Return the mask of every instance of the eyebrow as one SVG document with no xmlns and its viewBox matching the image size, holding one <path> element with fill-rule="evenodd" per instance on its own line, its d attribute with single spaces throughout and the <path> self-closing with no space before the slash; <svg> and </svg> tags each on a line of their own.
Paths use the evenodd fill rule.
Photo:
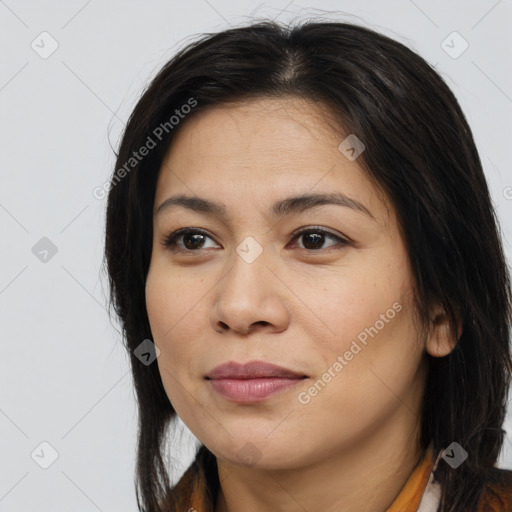
<svg viewBox="0 0 512 512">
<path fill-rule="evenodd" d="M 269 210 L 270 216 L 280 218 L 293 213 L 299 213 L 323 205 L 336 205 L 346 207 L 358 212 L 366 215 L 376 221 L 375 217 L 371 213 L 364 205 L 342 193 L 304 194 L 288 197 L 274 203 Z M 222 218 L 226 218 L 226 206 L 222 203 L 215 202 L 207 199 L 196 196 L 187 196 L 182 194 L 170 197 L 162 202 L 155 211 L 155 216 L 174 207 L 182 207 L 200 213 L 216 216 Z"/>
</svg>

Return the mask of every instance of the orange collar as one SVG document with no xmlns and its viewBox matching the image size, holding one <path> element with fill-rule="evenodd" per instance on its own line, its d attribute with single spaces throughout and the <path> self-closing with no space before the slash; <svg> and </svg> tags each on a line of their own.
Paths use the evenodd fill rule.
<svg viewBox="0 0 512 512">
<path fill-rule="evenodd" d="M 424 492 L 434 465 L 433 456 L 433 447 L 431 443 L 426 451 L 424 456 L 414 469 L 395 500 L 389 508 L 384 512 L 405 512 L 416 511 L 420 504 Z"/>
<path fill-rule="evenodd" d="M 431 443 L 426 451 L 424 456 L 414 469 L 393 503 L 385 512 L 406 512 L 417 511 L 434 465 L 433 456 L 433 447 Z M 214 509 L 215 505 L 211 503 L 207 491 L 207 486 L 205 474 L 202 468 L 198 463 L 196 459 L 187 470 L 174 489 L 178 505 L 185 510 L 190 510 L 191 508 L 197 512 L 208 512 Z M 202 446 L 200 452 L 205 453 L 205 447 Z"/>
</svg>

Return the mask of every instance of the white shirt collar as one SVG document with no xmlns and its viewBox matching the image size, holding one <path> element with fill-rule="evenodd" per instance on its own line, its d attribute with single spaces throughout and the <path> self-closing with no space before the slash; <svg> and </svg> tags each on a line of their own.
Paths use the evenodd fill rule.
<svg viewBox="0 0 512 512">
<path fill-rule="evenodd" d="M 441 500 L 441 487 L 440 483 L 434 480 L 434 472 L 437 468 L 439 462 L 441 458 L 442 450 L 438 456 L 432 470 L 428 481 L 423 494 L 417 512 L 437 512 L 437 510 Z"/>
</svg>

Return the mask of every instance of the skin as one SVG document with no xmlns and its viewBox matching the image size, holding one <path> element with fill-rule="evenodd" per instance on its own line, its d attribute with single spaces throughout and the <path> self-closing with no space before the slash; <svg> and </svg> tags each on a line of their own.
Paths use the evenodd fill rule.
<svg viewBox="0 0 512 512">
<path fill-rule="evenodd" d="M 426 376 L 425 353 L 441 358 L 454 348 L 447 322 L 440 309 L 433 310 L 435 321 L 427 332 L 419 327 L 412 299 L 413 277 L 392 205 L 381 195 L 355 161 L 351 161 L 337 148 L 345 136 L 328 121 L 328 108 L 293 96 L 276 99 L 258 99 L 208 109 L 183 122 L 162 165 L 155 195 L 155 209 L 172 194 L 195 195 L 225 204 L 226 219 L 175 206 L 154 216 L 153 250 L 146 288 L 147 309 L 155 344 L 161 351 L 157 361 L 166 393 L 178 415 L 198 439 L 217 457 L 221 486 L 216 506 L 217 512 L 262 511 L 384 512 L 392 503 L 424 452 L 419 447 L 420 403 Z M 254 404 L 233 403 L 215 392 L 205 374 L 226 361 L 247 362 L 255 358 L 297 370 L 309 377 L 293 387 Z M 281 218 L 272 218 L 267 211 L 274 202 L 294 194 L 341 192 L 367 207 L 371 216 L 343 206 L 325 205 Z M 394 304 L 402 307 L 362 348 L 306 405 L 298 399 L 347 352 L 358 335 L 381 319 Z M 179 238 L 174 251 L 161 243 L 168 234 L 183 227 L 203 228 L 209 235 L 201 239 Z M 293 240 L 292 233 L 299 228 L 318 226 L 350 242 L 344 246 L 327 234 L 316 246 L 306 234 Z M 246 237 L 253 237 L 264 251 L 250 264 L 235 251 Z M 249 450 L 252 460 L 238 458 Z"/>
</svg>

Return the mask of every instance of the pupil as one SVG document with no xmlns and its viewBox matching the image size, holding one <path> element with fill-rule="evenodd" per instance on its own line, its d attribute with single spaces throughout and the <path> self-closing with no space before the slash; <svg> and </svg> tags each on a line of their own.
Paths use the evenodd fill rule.
<svg viewBox="0 0 512 512">
<path fill-rule="evenodd" d="M 186 242 L 191 239 L 195 240 L 195 242 L 199 241 L 200 242 L 203 240 L 199 239 L 204 236 L 200 234 L 190 234 L 184 236 L 184 244 L 188 249 L 192 249 L 197 248 L 197 245 L 194 245 L 194 240 L 192 243 L 192 247 L 189 247 L 189 244 Z"/>
<path fill-rule="evenodd" d="M 304 236 L 310 238 L 308 239 L 313 239 L 312 245 L 315 246 L 312 248 L 318 248 L 322 246 L 321 242 L 324 235 L 321 234 L 309 233 L 304 235 Z M 307 247 L 307 243 L 303 243 L 306 248 L 310 248 L 311 247 Z"/>
</svg>

